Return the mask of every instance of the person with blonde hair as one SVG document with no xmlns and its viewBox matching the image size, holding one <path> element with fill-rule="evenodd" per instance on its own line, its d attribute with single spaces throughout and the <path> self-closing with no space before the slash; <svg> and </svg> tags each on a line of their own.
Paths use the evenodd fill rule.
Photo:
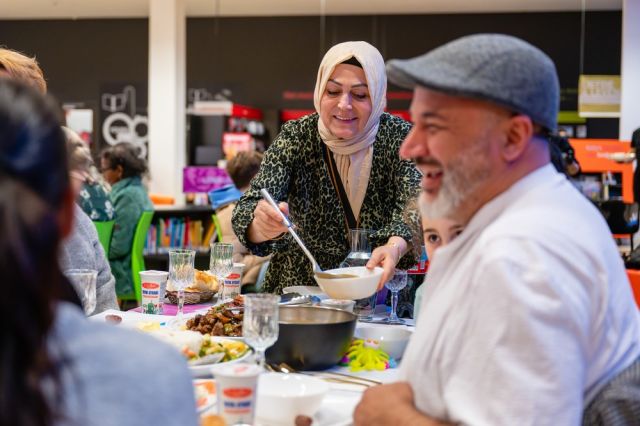
<svg viewBox="0 0 640 426">
<path fill-rule="evenodd" d="M 387 82 L 382 55 L 374 46 L 362 41 L 338 43 L 326 53 L 319 67 L 314 94 L 315 113 L 284 124 L 280 133 L 267 150 L 260 171 L 234 209 L 232 221 L 235 232 L 242 244 L 255 254 L 262 256 L 273 254 L 263 285 L 263 291 L 280 293 L 284 287 L 296 285 L 315 285 L 311 264 L 287 231 L 279 214 L 262 198 L 260 190 L 264 188 L 279 202 L 283 214 L 290 214 L 300 236 L 323 270 L 337 268 L 350 251 L 349 229 L 362 228 L 373 230 L 370 239 L 373 251 L 367 267 L 382 266 L 384 270 L 380 286 L 391 276 L 395 267 L 409 268 L 417 262 L 416 250 L 411 245 L 413 227 L 405 222 L 403 215 L 406 203 L 418 193 L 420 174 L 411 162 L 398 158 L 399 145 L 411 128 L 410 123 L 385 112 Z M 419 220 L 417 212 L 409 218 L 417 225 Z"/>
<path fill-rule="evenodd" d="M 44 74 L 35 58 L 29 57 L 17 51 L 5 48 L 0 48 L 0 77 L 4 76 L 24 83 L 34 88 L 43 94 L 47 93 L 47 84 L 44 78 Z"/>
<path fill-rule="evenodd" d="M 96 298 L 97 302 L 96 307 L 92 314 L 96 314 L 111 308 L 118 309 L 114 291 L 114 280 L 104 252 L 99 242 L 97 232 L 90 219 L 81 208 L 76 206 L 73 211 L 75 218 L 72 231 L 62 243 L 58 256 L 60 266 L 63 270 L 74 269 L 93 269 L 98 272 Z M 43 73 L 35 59 L 26 56 L 16 51 L 0 47 L 0 78 L 7 78 L 21 83 L 31 87 L 42 94 L 46 94 L 47 88 Z M 79 138 L 70 131 L 63 128 L 67 142 L 67 150 L 71 155 L 67 160 L 71 165 L 71 174 L 74 189 L 79 192 L 84 181 L 84 169 L 88 160 L 77 153 L 75 149 Z"/>
</svg>

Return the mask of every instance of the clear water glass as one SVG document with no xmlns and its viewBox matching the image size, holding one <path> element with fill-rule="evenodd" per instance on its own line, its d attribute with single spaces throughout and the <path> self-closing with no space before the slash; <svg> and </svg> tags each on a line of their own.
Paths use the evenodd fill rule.
<svg viewBox="0 0 640 426">
<path fill-rule="evenodd" d="M 369 229 L 359 228 L 349 230 L 349 240 L 351 249 L 347 256 L 340 265 L 341 269 L 343 267 L 366 266 L 371 256 L 371 249 L 369 237 L 373 231 Z M 361 299 L 355 301 L 354 312 L 360 320 L 369 320 L 373 319 L 376 303 L 377 293 L 367 298 Z"/>
<path fill-rule="evenodd" d="M 224 293 L 224 279 L 232 272 L 233 266 L 233 245 L 230 243 L 210 243 L 210 272 L 218 279 L 218 293 L 221 298 Z"/>
<path fill-rule="evenodd" d="M 278 337 L 279 329 L 278 321 L 280 296 L 271 294 L 261 293 L 259 294 L 245 294 L 244 299 L 245 309 L 243 323 L 243 337 L 246 343 L 250 345 L 256 352 L 256 361 L 261 368 L 264 368 L 265 356 L 266 349 L 273 345 L 276 341 Z"/>
<path fill-rule="evenodd" d="M 172 283 L 178 294 L 178 302 L 177 323 L 180 324 L 183 318 L 184 298 L 185 296 L 184 291 L 186 287 L 193 283 L 194 279 L 194 272 L 195 250 L 183 249 L 171 249 L 169 252 L 169 276 Z"/>
<path fill-rule="evenodd" d="M 93 313 L 97 304 L 96 295 L 97 271 L 89 269 L 71 269 L 64 271 L 64 274 L 71 283 L 77 294 L 82 304 L 85 314 L 89 315 Z"/>
<path fill-rule="evenodd" d="M 385 287 L 393 293 L 391 297 L 392 305 L 388 318 L 382 321 L 392 324 L 402 324 L 406 322 L 397 316 L 398 292 L 406 287 L 408 278 L 407 271 L 401 270 L 396 270 L 393 276 L 385 283 Z"/>
</svg>

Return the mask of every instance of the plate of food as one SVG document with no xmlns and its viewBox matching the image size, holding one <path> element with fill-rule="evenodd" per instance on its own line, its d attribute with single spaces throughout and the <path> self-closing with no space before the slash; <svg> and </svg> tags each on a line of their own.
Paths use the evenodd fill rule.
<svg viewBox="0 0 640 426">
<path fill-rule="evenodd" d="M 192 331 L 213 336 L 219 336 L 235 338 L 242 336 L 242 327 L 244 311 L 243 307 L 232 304 L 224 304 L 211 307 L 205 314 L 197 314 L 186 321 L 186 329 Z"/>
<path fill-rule="evenodd" d="M 215 380 L 211 379 L 194 379 L 193 381 L 197 412 L 201 414 L 215 408 L 216 399 L 216 387 Z"/>
<path fill-rule="evenodd" d="M 217 278 L 207 271 L 194 270 L 194 281 L 192 284 L 185 288 L 185 304 L 195 304 L 207 302 L 218 292 L 219 286 Z M 177 290 L 171 281 L 169 280 L 167 284 L 166 297 L 168 303 L 177 304 L 178 300 Z"/>
<path fill-rule="evenodd" d="M 238 339 L 232 339 L 204 334 L 195 331 L 164 328 L 162 329 L 150 331 L 148 334 L 166 342 L 175 347 L 180 351 L 187 360 L 190 369 L 193 376 L 198 377 L 207 376 L 211 375 L 210 369 L 213 364 L 222 363 L 231 363 L 240 361 L 245 359 L 250 355 L 251 351 L 250 347 L 243 341 Z"/>
</svg>

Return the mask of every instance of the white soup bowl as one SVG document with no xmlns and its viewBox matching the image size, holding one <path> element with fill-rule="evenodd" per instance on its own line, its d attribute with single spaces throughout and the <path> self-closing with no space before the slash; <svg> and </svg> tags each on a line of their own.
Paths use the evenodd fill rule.
<svg viewBox="0 0 640 426">
<path fill-rule="evenodd" d="M 257 409 L 256 416 L 258 422 L 271 425 L 293 425 L 296 416 L 301 415 L 312 417 L 317 412 L 330 388 L 329 383 L 314 377 L 298 374 L 270 373 L 264 373 L 259 376 L 258 383 Z"/>
<path fill-rule="evenodd" d="M 332 299 L 341 299 L 356 300 L 366 298 L 373 295 L 376 291 L 379 282 L 383 272 L 383 268 L 375 267 L 372 271 L 363 266 L 351 267 L 341 268 L 324 271 L 330 273 L 355 275 L 355 277 L 347 278 L 321 278 L 314 275 L 316 281 L 325 294 L 326 294 Z"/>
</svg>

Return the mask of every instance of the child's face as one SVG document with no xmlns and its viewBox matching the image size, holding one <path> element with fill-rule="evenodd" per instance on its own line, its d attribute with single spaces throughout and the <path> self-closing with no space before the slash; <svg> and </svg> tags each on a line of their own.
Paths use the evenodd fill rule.
<svg viewBox="0 0 640 426">
<path fill-rule="evenodd" d="M 462 232 L 463 226 L 449 219 L 444 218 L 440 219 L 431 219 L 424 217 L 422 218 L 424 242 L 428 257 L 431 261 L 433 259 L 434 251 L 441 246 L 447 244 Z"/>
</svg>

